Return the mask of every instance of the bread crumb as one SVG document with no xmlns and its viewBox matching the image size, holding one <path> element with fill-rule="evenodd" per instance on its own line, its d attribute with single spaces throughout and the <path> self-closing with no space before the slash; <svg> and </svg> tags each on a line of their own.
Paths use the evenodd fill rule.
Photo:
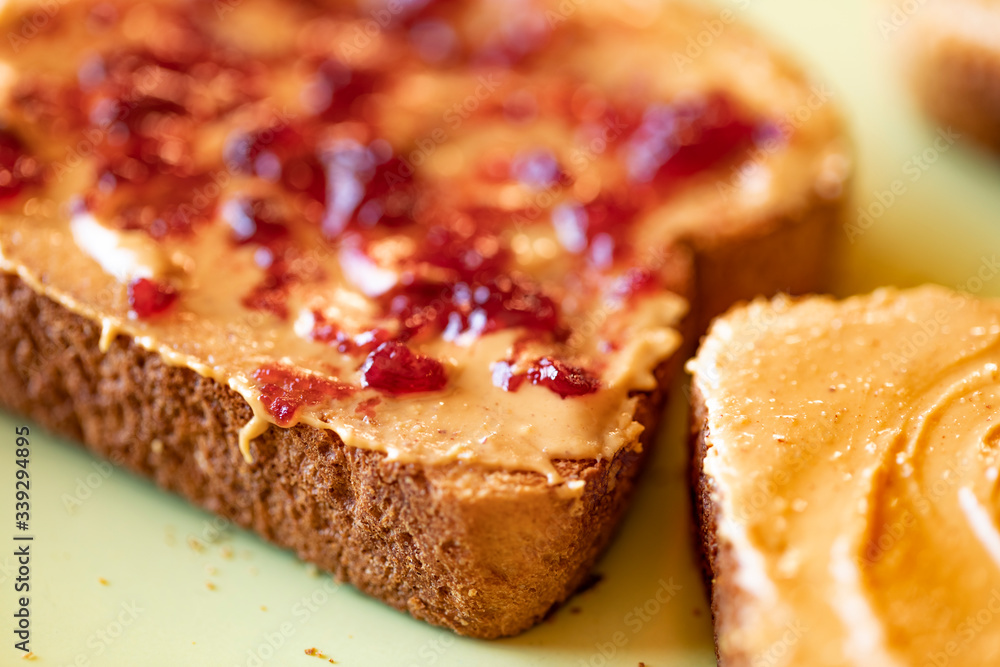
<svg viewBox="0 0 1000 667">
<path fill-rule="evenodd" d="M 260 608 L 261 611 L 265 612 L 267 611 L 267 607 L 265 605 L 261 605 Z"/>
<path fill-rule="evenodd" d="M 305 649 L 305 654 L 310 656 L 315 657 L 322 659 L 327 659 L 330 664 L 337 664 L 336 661 L 324 654 L 317 648 L 316 647 Z"/>
<path fill-rule="evenodd" d="M 209 581 L 210 582 L 206 582 L 206 586 L 209 590 L 214 591 L 216 590 L 216 586 L 213 582 Z"/>
<path fill-rule="evenodd" d="M 199 553 L 203 553 L 205 549 L 204 545 L 197 539 L 193 537 L 188 537 L 187 542 L 188 546 L 193 550 Z"/>
<path fill-rule="evenodd" d="M 227 546 L 223 546 L 220 552 L 222 557 L 226 559 L 232 559 L 234 555 L 232 548 Z"/>
<path fill-rule="evenodd" d="M 106 579 L 102 577 L 101 576 L 98 580 L 100 584 L 104 586 L 108 586 L 110 582 Z"/>
<path fill-rule="evenodd" d="M 37 655 L 30 651 L 21 657 L 25 660 L 33 661 L 37 660 Z"/>
</svg>

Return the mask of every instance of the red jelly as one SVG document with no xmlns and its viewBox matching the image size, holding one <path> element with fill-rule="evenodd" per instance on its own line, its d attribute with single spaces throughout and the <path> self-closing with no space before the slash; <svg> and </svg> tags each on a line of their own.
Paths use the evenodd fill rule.
<svg viewBox="0 0 1000 667">
<path fill-rule="evenodd" d="M 327 196 L 327 179 L 324 167 L 314 149 L 306 129 L 280 123 L 249 132 L 239 131 L 229 137 L 223 151 L 223 158 L 228 167 L 236 173 L 256 176 L 264 181 L 279 182 L 290 192 L 303 194 L 312 200 L 325 205 Z"/>
<path fill-rule="evenodd" d="M 322 225 L 323 233 L 333 240 L 350 227 L 365 229 L 380 226 L 398 227 L 411 223 L 416 194 L 411 177 L 413 172 L 399 157 L 394 157 L 388 143 L 376 142 L 366 147 L 353 142 L 346 142 L 324 154 L 330 200 Z"/>
<path fill-rule="evenodd" d="M 237 198 L 227 202 L 221 209 L 222 217 L 232 230 L 233 241 L 239 245 L 250 244 L 265 246 L 273 252 L 277 252 L 280 245 L 288 240 L 289 232 L 285 222 L 279 215 L 273 202 L 261 199 Z"/>
<path fill-rule="evenodd" d="M 361 352 L 368 353 L 391 338 L 386 330 L 377 328 L 352 336 L 345 332 L 334 323 L 329 321 L 319 312 L 313 311 L 314 324 L 309 336 L 312 340 L 329 344 L 342 353 L 347 354 Z"/>
<path fill-rule="evenodd" d="M 261 400 L 268 412 L 279 425 L 287 427 L 293 424 L 297 414 L 301 408 L 348 396 L 356 390 L 353 386 L 310 374 L 296 372 L 274 365 L 269 365 L 257 369 L 253 374 L 253 378 L 260 386 Z"/>
<path fill-rule="evenodd" d="M 131 309 L 139 319 L 151 318 L 161 314 L 168 310 L 176 300 L 178 296 L 177 291 L 169 285 L 145 278 L 139 278 L 128 284 L 128 298 Z"/>
<path fill-rule="evenodd" d="M 376 90 L 383 76 L 380 72 L 373 70 L 353 70 L 337 60 L 327 60 L 318 66 L 315 76 L 307 85 L 305 96 L 310 110 L 324 120 L 330 122 L 342 122 L 350 117 L 355 106 L 358 101 Z"/>
<path fill-rule="evenodd" d="M 35 183 L 40 179 L 41 171 L 40 166 L 35 158 L 27 154 L 26 149 L 19 137 L 6 130 L 0 130 L 0 204 L 16 197 L 22 191 L 24 187 Z"/>
<path fill-rule="evenodd" d="M 728 97 L 721 93 L 713 93 L 701 99 L 648 109 L 639 128 L 629 140 L 626 150 L 626 163 L 632 180 L 640 183 L 653 182 L 661 186 L 711 168 L 723 160 L 751 146 L 759 124 L 746 116 Z"/>
<path fill-rule="evenodd" d="M 392 395 L 398 395 L 442 390 L 447 382 L 447 376 L 443 365 L 435 359 L 418 354 L 402 343 L 391 341 L 382 344 L 371 353 L 362 367 L 362 385 Z"/>
<path fill-rule="evenodd" d="M 452 340 L 466 333 L 479 335 L 507 328 L 520 327 L 538 331 L 559 332 L 558 306 L 536 286 L 518 278 L 501 276 L 488 283 L 456 283 L 452 284 L 417 281 L 397 287 L 384 296 L 390 314 L 401 322 L 401 336 L 404 340 L 420 335 L 443 331 L 445 339 Z"/>
<path fill-rule="evenodd" d="M 494 385 L 506 391 L 517 391 L 525 381 L 548 388 L 563 398 L 587 395 L 596 392 L 600 387 L 600 380 L 585 369 L 569 365 L 559 360 L 544 357 L 532 362 L 525 373 L 514 373 L 510 361 L 499 361 L 492 366 Z"/>
</svg>

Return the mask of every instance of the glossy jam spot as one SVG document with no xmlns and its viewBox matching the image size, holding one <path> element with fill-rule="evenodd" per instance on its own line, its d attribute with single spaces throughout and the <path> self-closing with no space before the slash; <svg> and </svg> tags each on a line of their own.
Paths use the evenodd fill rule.
<svg viewBox="0 0 1000 667">
<path fill-rule="evenodd" d="M 383 297 L 389 313 L 400 321 L 400 337 L 405 339 L 442 332 L 445 340 L 453 340 L 465 334 L 480 335 L 503 329 L 518 327 L 539 331 L 558 333 L 560 326 L 558 308 L 554 301 L 528 282 L 504 276 L 485 284 L 414 282 L 398 286 Z"/>
<path fill-rule="evenodd" d="M 326 319 L 319 311 L 312 312 L 313 324 L 308 337 L 312 340 L 334 346 L 340 353 L 349 354 L 361 352 L 366 354 L 391 338 L 386 330 L 377 328 L 354 335 L 349 334 L 341 329 L 337 324 Z"/>
<path fill-rule="evenodd" d="M 759 124 L 722 93 L 712 93 L 701 99 L 651 107 L 647 110 L 639 127 L 627 142 L 626 163 L 631 178 L 637 182 L 667 185 L 681 178 L 688 177 L 711 168 L 752 144 Z"/>
<path fill-rule="evenodd" d="M 322 205 L 326 205 L 327 189 L 325 169 L 310 140 L 307 131 L 287 124 L 280 123 L 251 131 L 238 131 L 229 136 L 223 150 L 223 157 L 227 166 L 236 173 L 255 176 L 269 182 L 280 183 L 292 193 L 300 193 Z"/>
<path fill-rule="evenodd" d="M 274 365 L 268 365 L 254 371 L 253 378 L 260 388 L 260 399 L 268 413 L 272 416 L 277 424 L 286 427 L 293 424 L 299 411 L 304 407 L 316 405 L 351 395 L 356 389 L 352 386 L 310 374 L 294 371 Z"/>
<path fill-rule="evenodd" d="M 658 277 L 653 269 L 646 267 L 631 267 L 622 275 L 617 278 L 611 285 L 610 294 L 617 298 L 626 300 L 635 295 L 654 291 L 659 285 Z"/>
<path fill-rule="evenodd" d="M 283 321 L 289 317 L 288 299 L 290 287 L 300 279 L 294 269 L 293 262 L 289 260 L 287 250 L 276 253 L 265 246 L 260 248 L 255 255 L 255 261 L 264 271 L 264 277 L 241 298 L 241 305 L 248 309 L 270 313 Z"/>
<path fill-rule="evenodd" d="M 369 387 L 390 395 L 399 395 L 443 390 L 447 383 L 447 376 L 443 365 L 435 359 L 418 354 L 402 343 L 396 342 L 385 342 L 369 355 L 362 368 L 362 386 Z"/>
<path fill-rule="evenodd" d="M 458 225 L 450 227 L 438 226 L 430 228 L 416 256 L 418 261 L 454 272 L 456 279 L 468 283 L 483 282 L 503 272 L 503 267 L 510 255 L 510 251 L 502 245 L 499 238 L 488 231 L 492 226 L 486 215 L 482 215 L 472 212 L 467 225 Z"/>
<path fill-rule="evenodd" d="M 534 189 L 542 189 L 550 187 L 560 182 L 568 182 L 569 178 L 563 171 L 555 157 L 548 149 L 535 149 L 522 152 L 516 155 L 510 164 L 510 175 L 513 180 L 527 187 Z"/>
<path fill-rule="evenodd" d="M 25 187 L 39 183 L 41 176 L 41 168 L 39 162 L 32 156 L 28 154 L 26 148 L 20 138 L 11 132 L 4 130 L 0 130 L 0 205 L 18 196 Z"/>
<path fill-rule="evenodd" d="M 376 91 L 379 87 L 385 75 L 376 70 L 352 69 L 337 60 L 328 60 L 321 63 L 303 91 L 303 98 L 309 111 L 327 122 L 341 122 L 359 114 L 359 101 Z"/>
<path fill-rule="evenodd" d="M 283 320 L 288 318 L 289 312 L 287 303 L 290 287 L 305 278 L 300 269 L 301 251 L 293 245 L 289 222 L 283 216 L 276 201 L 268 199 L 237 197 L 226 202 L 221 208 L 221 216 L 231 230 L 231 239 L 235 245 L 254 247 L 254 262 L 264 275 L 241 299 L 241 303 L 245 308 L 270 313 Z"/>
<path fill-rule="evenodd" d="M 600 380 L 585 369 L 573 366 L 559 360 L 543 357 L 532 362 L 524 372 L 515 373 L 512 364 L 508 361 L 495 362 L 492 367 L 492 377 L 494 385 L 506 391 L 517 391 L 525 381 L 535 385 L 543 386 L 558 394 L 562 398 L 581 396 L 593 393 L 600 389 Z"/>
<path fill-rule="evenodd" d="M 99 219 L 107 221 L 120 229 L 144 231 L 156 240 L 171 237 L 182 237 L 190 234 L 200 225 L 208 222 L 214 217 L 217 201 L 211 195 L 218 193 L 218 188 L 206 177 L 197 176 L 181 177 L 164 173 L 144 184 L 119 180 L 112 172 L 104 171 L 100 175 L 97 185 L 86 197 L 86 205 Z"/>
<path fill-rule="evenodd" d="M 376 414 L 375 409 L 382 401 L 381 397 L 372 397 L 360 402 L 355 409 L 355 414 L 362 416 L 367 423 L 374 423 L 376 420 Z"/>
<path fill-rule="evenodd" d="M 565 249 L 576 254 L 585 254 L 594 267 L 606 270 L 627 246 L 627 235 L 640 209 L 637 201 L 605 193 L 585 205 L 570 201 L 553 209 L 552 222 L 559 240 Z"/>
<path fill-rule="evenodd" d="M 143 183 L 165 171 L 186 174 L 190 161 L 192 127 L 184 108 L 173 102 L 151 98 L 145 98 L 135 101 L 107 100 L 91 113 L 92 124 L 106 129 L 102 140 L 98 143 L 97 150 L 107 169 L 120 179 L 136 183 Z"/>
<path fill-rule="evenodd" d="M 221 208 L 221 217 L 231 229 L 233 241 L 239 245 L 254 244 L 266 247 L 273 253 L 278 252 L 280 246 L 288 241 L 289 231 L 287 224 L 280 216 L 273 202 L 257 198 L 237 198 L 227 201 Z"/>
<path fill-rule="evenodd" d="M 378 141 L 366 147 L 354 142 L 345 142 L 333 148 L 324 155 L 327 174 L 327 185 L 329 200 L 322 226 L 323 233 L 329 238 L 337 238 L 350 227 L 362 229 L 377 227 L 400 227 L 413 222 L 412 212 L 416 201 L 416 192 L 413 186 L 411 168 L 392 154 L 392 150 L 386 142 Z"/>
<path fill-rule="evenodd" d="M 145 278 L 139 278 L 129 283 L 127 290 L 131 311 L 140 319 L 148 319 L 164 313 L 174 304 L 179 294 L 172 286 Z"/>
</svg>

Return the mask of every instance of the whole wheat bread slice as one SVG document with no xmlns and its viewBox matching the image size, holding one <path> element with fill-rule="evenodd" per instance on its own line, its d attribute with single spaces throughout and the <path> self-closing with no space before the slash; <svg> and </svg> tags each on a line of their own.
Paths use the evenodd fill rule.
<svg viewBox="0 0 1000 667">
<path fill-rule="evenodd" d="M 31 251 L 17 255 L 30 217 L 0 216 L 0 258 L 6 271 L 0 284 L 0 406 L 28 416 L 202 506 L 252 530 L 411 615 L 473 637 L 500 637 L 525 630 L 573 593 L 608 542 L 624 512 L 654 438 L 666 388 L 684 353 L 680 350 L 634 370 L 653 374 L 655 387 L 634 391 L 633 438 L 607 457 L 572 459 L 553 457 L 554 477 L 528 465 L 489 465 L 474 461 L 393 460 L 387 456 L 400 442 L 347 446 L 334 429 L 299 424 L 284 429 L 272 424 L 241 452 L 239 434 L 255 415 L 245 397 L 222 382 L 165 360 L 141 333 L 144 324 L 125 317 L 102 329 L 102 307 L 117 316 L 126 289 L 116 278 L 95 273 L 93 262 L 72 253 L 59 257 Z M 687 344 L 710 317 L 737 300 L 778 291 L 806 292 L 822 286 L 851 165 L 833 98 L 727 12 L 722 15 L 684 3 L 667 2 L 655 27 L 636 34 L 634 25 L 619 24 L 620 3 L 595 3 L 566 12 L 563 3 L 542 4 L 589 36 L 619 35 L 640 48 L 619 61 L 600 51 L 574 53 L 602 70 L 601 80 L 615 79 L 603 67 L 629 67 L 649 51 L 662 61 L 656 77 L 670 89 L 724 90 L 768 119 L 774 139 L 687 186 L 661 209 L 663 221 L 639 229 L 662 291 L 687 300 L 691 316 L 672 324 Z M 724 27 L 710 49 L 683 61 L 687 38 L 715 20 Z M 583 316 L 606 317 L 610 305 L 599 302 Z M 83 287 L 74 281 L 80 266 L 93 284 Z M 97 292 L 112 296 L 96 306 L 87 299 Z M 267 4 L 258 0 L 240 4 L 245 10 Z M 20 119 L 27 134 L 38 128 Z M 509 423 L 510 431 L 533 424 Z"/>
</svg>

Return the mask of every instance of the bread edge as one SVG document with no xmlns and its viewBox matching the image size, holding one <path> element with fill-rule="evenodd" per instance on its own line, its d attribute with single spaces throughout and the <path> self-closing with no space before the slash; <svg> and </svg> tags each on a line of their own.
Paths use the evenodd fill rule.
<svg viewBox="0 0 1000 667">
<path fill-rule="evenodd" d="M 709 596 L 717 660 L 720 667 L 751 667 L 751 656 L 744 651 L 727 643 L 726 638 L 731 631 L 739 627 L 737 613 L 749 600 L 750 595 L 736 584 L 738 563 L 733 554 L 731 543 L 720 539 L 717 530 L 720 509 L 714 497 L 719 493 L 713 478 L 705 473 L 703 464 L 711 443 L 707 405 L 696 383 L 692 377 L 690 393 L 690 449 L 691 457 L 690 478 L 695 538 L 695 545 L 701 565 L 703 579 Z"/>
<path fill-rule="evenodd" d="M 386 461 L 383 453 L 347 447 L 333 432 L 300 425 L 290 429 L 272 428 L 254 442 L 255 464 L 246 464 L 235 445 L 238 430 L 252 415 L 249 407 L 235 391 L 188 369 L 167 366 L 160 357 L 119 336 L 106 354 L 98 352 L 100 326 L 39 295 L 16 276 L 0 274 L 0 404 L 56 433 L 83 442 L 88 449 L 293 552 L 362 591 L 418 618 L 472 637 L 493 638 L 516 634 L 534 625 L 579 588 L 620 522 L 654 439 L 665 398 L 665 387 L 678 370 L 682 355 L 675 354 L 658 368 L 659 389 L 641 395 L 636 417 L 645 427 L 638 447 L 624 447 L 612 460 L 555 462 L 566 481 L 582 481 L 586 486 L 577 501 L 560 496 L 539 473 L 494 470 L 462 464 L 427 466 Z"/>
</svg>

